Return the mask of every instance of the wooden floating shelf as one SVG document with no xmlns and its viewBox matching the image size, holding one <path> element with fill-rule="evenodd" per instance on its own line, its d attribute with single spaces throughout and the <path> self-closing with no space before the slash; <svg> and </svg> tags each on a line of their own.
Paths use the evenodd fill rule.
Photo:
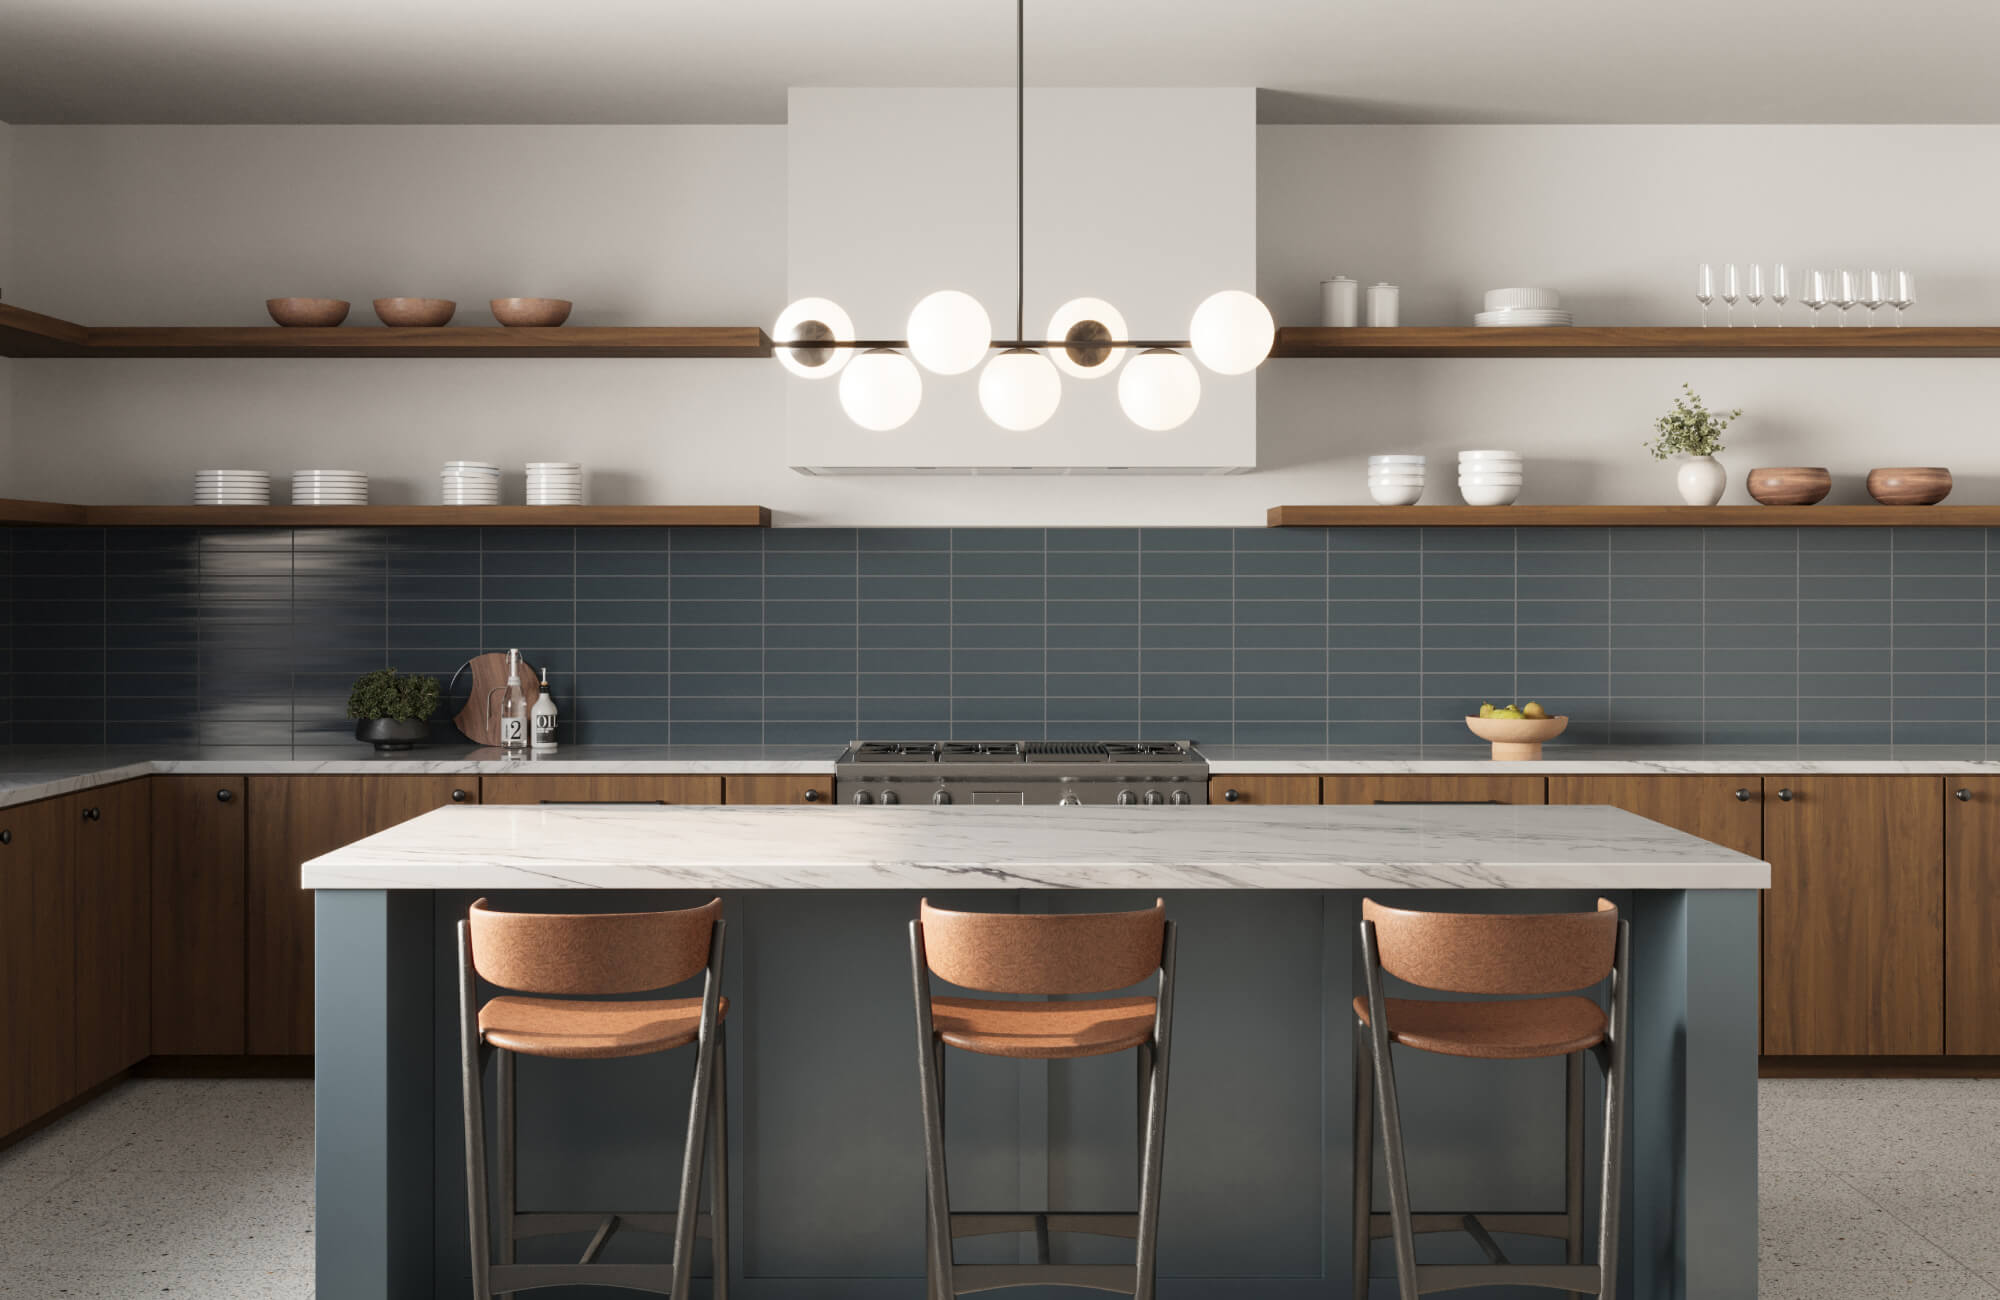
<svg viewBox="0 0 2000 1300">
<path fill-rule="evenodd" d="M 1293 505 L 1270 507 L 1266 518 L 1270 527 L 1398 527 L 1421 526 L 1560 527 L 1571 526 L 1842 527 L 1871 526 L 2000 527 L 2000 506 L 1893 506 L 1871 505 L 1761 506 L 1600 506 L 1522 505 L 1495 507 L 1449 506 Z"/>
<path fill-rule="evenodd" d="M 432 328 L 398 328 L 375 326 L 303 327 L 86 327 L 0 303 L 0 355 L 26 357 L 244 357 L 439 357 L 754 358 L 771 356 L 771 342 L 760 327 L 544 327 L 448 326 Z"/>
<path fill-rule="evenodd" d="M 1565 327 L 1525 328 L 1431 327 L 1351 328 L 1293 326 L 1278 329 L 1272 357 L 1724 357 L 1751 356 L 1894 357 L 2000 357 L 2000 327 L 1809 328 L 1789 327 Z"/>
<path fill-rule="evenodd" d="M 549 526 L 651 526 L 770 527 L 770 509 L 758 506 L 449 506 L 397 505 L 365 506 L 93 506 L 0 499 L 0 523 L 107 526 L 304 527 Z"/>
</svg>

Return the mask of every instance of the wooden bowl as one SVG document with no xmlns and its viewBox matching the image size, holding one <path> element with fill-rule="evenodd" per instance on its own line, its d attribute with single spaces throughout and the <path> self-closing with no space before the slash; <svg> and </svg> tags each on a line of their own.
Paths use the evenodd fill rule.
<svg viewBox="0 0 2000 1300">
<path fill-rule="evenodd" d="M 1952 490 L 1953 480 L 1950 470 L 1944 467 L 1873 468 L 1867 478 L 1867 489 L 1873 500 L 1886 505 L 1932 505 L 1943 501 Z"/>
<path fill-rule="evenodd" d="M 562 325 L 571 313 L 573 304 L 568 300 L 549 298 L 516 298 L 490 299 L 491 312 L 501 325 L 512 327 L 553 327 Z"/>
<path fill-rule="evenodd" d="M 1568 720 L 1566 714 L 1542 719 L 1515 719 L 1469 716 L 1465 719 L 1469 729 L 1480 738 L 1491 742 L 1492 758 L 1496 761 L 1530 761 L 1541 759 L 1543 743 L 1561 734 L 1566 728 Z"/>
<path fill-rule="evenodd" d="M 267 310 L 277 325 L 289 327 L 328 327 L 340 325 L 349 313 L 350 305 L 346 300 L 311 297 L 288 297 L 266 300 Z"/>
<path fill-rule="evenodd" d="M 373 299 L 373 307 L 378 317 L 385 325 L 397 327 L 435 327 L 447 324 L 455 312 L 455 302 L 450 300 L 400 297 Z"/>
<path fill-rule="evenodd" d="M 1815 504 L 1827 495 L 1832 485 L 1831 475 L 1825 467 L 1767 467 L 1750 470 L 1745 483 L 1751 496 L 1762 504 L 1774 506 L 1794 506 Z"/>
</svg>

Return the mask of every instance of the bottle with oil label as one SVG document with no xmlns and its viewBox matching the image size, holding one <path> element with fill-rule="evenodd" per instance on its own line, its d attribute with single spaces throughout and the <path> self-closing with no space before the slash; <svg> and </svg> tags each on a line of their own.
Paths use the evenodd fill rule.
<svg viewBox="0 0 2000 1300">
<path fill-rule="evenodd" d="M 540 693 L 531 710 L 531 745 L 533 750 L 544 752 L 557 749 L 557 721 L 558 711 L 550 692 L 547 670 L 545 666 L 541 672 Z"/>
<path fill-rule="evenodd" d="M 520 653 L 518 649 L 510 649 L 508 657 L 508 675 L 501 709 L 501 744 L 508 751 L 518 751 L 528 748 L 530 729 L 529 707 L 520 677 Z"/>
</svg>

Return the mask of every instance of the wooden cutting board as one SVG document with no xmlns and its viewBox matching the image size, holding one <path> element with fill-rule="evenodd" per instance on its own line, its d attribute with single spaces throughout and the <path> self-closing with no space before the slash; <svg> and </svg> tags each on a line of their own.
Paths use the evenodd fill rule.
<svg viewBox="0 0 2000 1300">
<path fill-rule="evenodd" d="M 469 739 L 482 746 L 501 746 L 500 707 L 507 681 L 507 654 L 494 652 L 475 656 L 455 674 L 455 680 L 469 683 L 469 697 L 454 719 L 455 725 Z M 520 663 L 521 683 L 528 705 L 531 709 L 539 696 L 538 674 L 524 657 Z"/>
</svg>

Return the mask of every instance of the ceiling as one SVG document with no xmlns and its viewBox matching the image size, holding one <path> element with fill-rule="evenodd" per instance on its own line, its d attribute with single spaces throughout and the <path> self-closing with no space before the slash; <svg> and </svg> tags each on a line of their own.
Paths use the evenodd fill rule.
<svg viewBox="0 0 2000 1300">
<path fill-rule="evenodd" d="M 787 86 L 1010 85 L 1014 7 L 999 0 L 301 0 L 0 0 L 0 122 L 35 123 L 781 123 Z M 1265 122 L 2000 122 L 2000 83 L 1988 66 L 2000 42 L 2000 6 L 1984 0 L 1785 0 L 1239 0 L 1029 0 L 1029 83 L 1037 85 L 1259 86 Z"/>
</svg>

